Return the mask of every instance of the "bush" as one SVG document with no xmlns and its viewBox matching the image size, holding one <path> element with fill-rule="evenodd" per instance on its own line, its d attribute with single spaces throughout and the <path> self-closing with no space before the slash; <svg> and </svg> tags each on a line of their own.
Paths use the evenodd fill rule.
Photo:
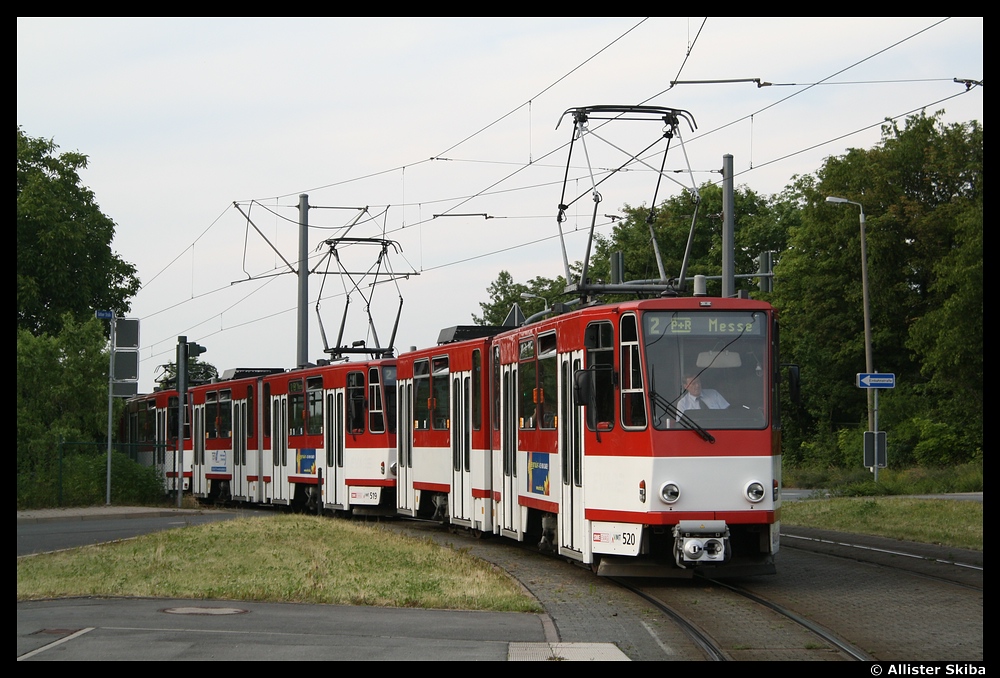
<svg viewBox="0 0 1000 678">
<path fill-rule="evenodd" d="M 60 475 L 59 463 L 49 464 L 47 471 L 37 471 L 32 474 L 19 474 L 17 484 L 17 509 L 104 504 L 106 500 L 106 488 L 107 456 L 98 444 L 87 445 L 82 450 L 73 446 L 63 446 Z M 119 452 L 112 452 L 112 504 L 155 504 L 164 500 L 164 482 L 154 468 L 141 466 Z"/>
</svg>

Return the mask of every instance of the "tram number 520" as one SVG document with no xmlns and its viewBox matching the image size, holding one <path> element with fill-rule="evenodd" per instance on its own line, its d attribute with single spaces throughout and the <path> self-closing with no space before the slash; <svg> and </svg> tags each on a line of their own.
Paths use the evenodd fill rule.
<svg viewBox="0 0 1000 678">
<path fill-rule="evenodd" d="M 594 553 L 626 555 L 633 556 L 638 555 L 642 536 L 642 525 L 622 523 L 594 522 L 592 533 L 592 549 Z"/>
</svg>

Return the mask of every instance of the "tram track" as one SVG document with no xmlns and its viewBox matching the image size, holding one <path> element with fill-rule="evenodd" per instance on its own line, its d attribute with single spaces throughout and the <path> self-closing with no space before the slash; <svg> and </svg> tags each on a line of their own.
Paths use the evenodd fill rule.
<svg viewBox="0 0 1000 678">
<path fill-rule="evenodd" d="M 782 606 L 762 598 L 742 588 L 710 579 L 700 578 L 691 582 L 651 583 L 645 580 L 640 583 L 612 578 L 617 585 L 641 597 L 675 622 L 710 661 L 797 660 L 844 661 L 870 661 L 869 655 L 820 625 Z"/>
</svg>

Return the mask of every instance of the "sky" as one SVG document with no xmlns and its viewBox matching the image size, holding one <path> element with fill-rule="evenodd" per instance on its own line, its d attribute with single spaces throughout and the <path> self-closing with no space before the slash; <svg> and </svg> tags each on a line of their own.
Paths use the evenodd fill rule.
<svg viewBox="0 0 1000 678">
<path fill-rule="evenodd" d="M 564 272 L 556 218 L 572 125 L 560 117 L 569 108 L 596 105 L 656 105 L 688 110 L 698 129 L 683 124 L 666 163 L 672 179 L 659 190 L 658 202 L 693 184 L 719 181 L 723 155 L 732 154 L 737 183 L 765 195 L 778 193 L 797 175 L 813 173 L 827 157 L 876 144 L 885 119 L 944 109 L 944 122 L 984 121 L 982 87 L 968 89 L 953 79 L 983 80 L 983 18 L 617 18 L 17 19 L 17 122 L 25 133 L 90 156 L 82 179 L 117 226 L 113 250 L 136 267 L 143 287 L 131 304 L 142 331 L 140 392 L 151 390 L 158 366 L 171 361 L 180 334 L 209 348 L 204 358 L 218 367 L 293 367 L 296 361 L 295 311 L 297 283 L 283 260 L 297 264 L 298 195 L 309 194 L 309 267 L 326 271 L 327 238 L 344 235 L 353 220 L 349 236 L 392 239 L 387 265 L 406 278 L 352 291 L 343 343 L 367 339 L 366 294 L 381 343 L 387 344 L 401 295 L 403 302 L 396 349 L 434 345 L 440 328 L 470 323 L 501 269 L 520 282 Z M 594 131 L 586 148 L 593 168 L 615 167 L 660 136 L 659 122 L 617 122 Z M 310 275 L 310 360 L 324 357 L 319 313 L 329 344 L 335 343 L 347 299 L 343 277 Z M 598 230 L 606 234 L 623 206 L 651 201 L 656 174 L 637 164 L 601 186 Z M 567 251 L 570 261 L 583 259 L 592 205 L 587 168 L 578 145 L 569 174 L 569 192 L 582 197 L 567 213 Z M 340 246 L 341 262 L 352 271 L 366 271 L 377 261 L 378 246 Z"/>
</svg>

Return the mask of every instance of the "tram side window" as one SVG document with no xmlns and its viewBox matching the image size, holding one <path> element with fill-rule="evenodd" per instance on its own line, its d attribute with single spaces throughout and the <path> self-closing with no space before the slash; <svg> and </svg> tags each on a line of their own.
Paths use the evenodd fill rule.
<svg viewBox="0 0 1000 678">
<path fill-rule="evenodd" d="M 538 391 L 536 399 L 540 404 L 539 419 L 538 423 L 541 429 L 555 429 L 557 422 L 557 345 L 555 332 L 538 336 L 539 353 L 538 358 Z"/>
<path fill-rule="evenodd" d="M 472 426 L 474 430 L 480 430 L 482 425 L 482 376 L 481 351 L 477 349 L 473 351 L 472 382 Z"/>
<path fill-rule="evenodd" d="M 288 429 L 289 435 L 303 435 L 304 431 L 305 415 L 305 396 L 302 380 L 293 380 L 288 383 Z"/>
<path fill-rule="evenodd" d="M 144 442 L 161 442 L 156 440 L 156 405 L 154 401 L 149 401 L 139 413 L 140 423 L 139 421 L 140 439 Z M 176 412 L 176 403 L 174 403 L 174 412 Z M 170 399 L 176 401 L 176 398 Z M 176 422 L 176 413 L 174 416 Z"/>
<path fill-rule="evenodd" d="M 537 385 L 534 339 L 521 340 L 519 347 L 519 357 L 518 384 L 520 396 L 519 401 L 519 429 L 532 429 L 536 428 L 537 408 Z"/>
<path fill-rule="evenodd" d="M 636 317 L 632 315 L 622 316 L 620 327 L 621 353 L 620 379 L 621 389 L 622 409 L 621 413 L 623 426 L 630 428 L 642 428 L 646 426 L 645 393 L 643 389 L 642 373 Z"/>
<path fill-rule="evenodd" d="M 377 367 L 371 367 L 368 371 L 368 376 L 369 382 L 368 386 L 369 420 L 369 430 L 373 433 L 383 433 L 385 429 L 385 415 L 383 410 L 382 393 L 379 375 L 379 371 Z"/>
<path fill-rule="evenodd" d="M 430 400 L 431 396 L 429 366 L 429 359 L 414 361 L 413 370 L 414 394 L 414 428 L 421 430 L 429 429 L 430 412 L 432 408 Z"/>
<path fill-rule="evenodd" d="M 179 397 L 175 396 L 168 399 L 167 422 L 167 430 L 166 435 L 169 440 L 176 440 L 178 435 L 179 426 L 178 425 L 178 407 Z"/>
<path fill-rule="evenodd" d="M 264 400 L 263 405 L 263 414 L 264 418 L 263 425 L 263 433 L 265 437 L 271 437 L 271 410 L 270 406 L 271 394 L 271 387 L 269 383 L 265 383 L 264 386 L 264 392 L 263 396 Z"/>
<path fill-rule="evenodd" d="M 313 377 L 307 379 L 307 409 L 306 413 L 308 418 L 306 428 L 309 435 L 321 435 L 323 431 L 322 406 L 323 390 L 323 380 L 321 376 Z"/>
<path fill-rule="evenodd" d="M 365 392 L 364 373 L 359 371 L 347 373 L 347 386 L 348 408 L 347 424 L 348 432 L 352 434 L 365 433 Z"/>
<path fill-rule="evenodd" d="M 384 395 L 384 410 L 388 432 L 392 434 L 396 434 L 397 416 L 396 366 L 384 366 L 382 369 L 382 392 Z"/>
<path fill-rule="evenodd" d="M 501 373 L 500 351 L 499 346 L 494 346 L 493 350 L 492 371 L 493 369 L 492 390 L 492 401 L 491 418 L 493 430 L 499 431 L 500 427 L 500 423 Z"/>
<path fill-rule="evenodd" d="M 587 404 L 587 425 L 592 430 L 608 430 L 613 427 L 615 394 L 614 393 L 614 346 L 613 327 L 610 322 L 596 322 L 589 324 L 585 332 L 585 344 L 587 351 L 587 370 L 593 370 L 594 376 L 593 402 Z"/>
<path fill-rule="evenodd" d="M 248 439 L 253 438 L 256 436 L 254 425 L 255 412 L 254 397 L 254 386 L 248 386 L 247 405 L 245 417 L 246 433 Z"/>
<path fill-rule="evenodd" d="M 232 399 L 230 390 L 224 390 L 219 392 L 218 415 L 217 433 L 220 438 L 232 438 Z"/>
<path fill-rule="evenodd" d="M 432 377 L 431 381 L 433 412 L 432 420 L 434 430 L 447 430 L 449 426 L 450 401 L 449 382 L 449 356 L 439 356 L 432 359 Z"/>
</svg>

